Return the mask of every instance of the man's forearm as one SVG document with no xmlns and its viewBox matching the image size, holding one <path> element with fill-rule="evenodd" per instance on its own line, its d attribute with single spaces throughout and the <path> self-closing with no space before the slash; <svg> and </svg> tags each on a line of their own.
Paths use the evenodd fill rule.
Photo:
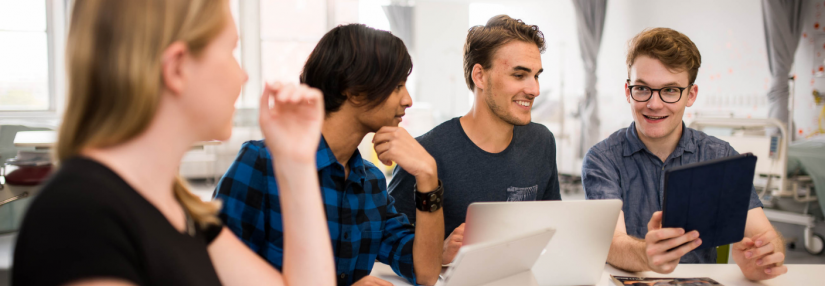
<svg viewBox="0 0 825 286">
<path fill-rule="evenodd" d="M 607 262 L 613 266 L 619 269 L 632 272 L 638 272 L 651 270 L 650 269 L 647 262 L 647 257 L 645 254 L 646 248 L 645 241 L 628 235 L 617 235 L 613 238 L 608 255 Z"/>
<path fill-rule="evenodd" d="M 416 210 L 415 238 L 413 242 L 413 264 L 417 282 L 424 285 L 433 285 L 437 283 L 441 268 L 442 257 L 441 257 L 444 238 L 444 223 L 443 208 L 433 212 L 427 212 Z M 427 192 L 435 190 L 438 186 L 438 179 L 434 176 L 430 176 L 425 178 L 416 178 L 418 191 L 423 192 Z"/>
</svg>

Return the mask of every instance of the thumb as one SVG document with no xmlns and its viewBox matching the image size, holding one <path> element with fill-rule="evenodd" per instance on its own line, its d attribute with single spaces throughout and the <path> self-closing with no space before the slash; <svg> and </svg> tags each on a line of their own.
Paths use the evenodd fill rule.
<svg viewBox="0 0 825 286">
<path fill-rule="evenodd" d="M 654 212 L 649 222 L 648 227 L 648 231 L 661 229 L 662 213 L 661 211 L 656 211 L 658 212 Z"/>
<path fill-rule="evenodd" d="M 747 237 L 745 237 L 742 241 L 733 244 L 734 249 L 740 250 L 744 250 L 752 247 L 754 243 L 752 239 Z"/>
</svg>

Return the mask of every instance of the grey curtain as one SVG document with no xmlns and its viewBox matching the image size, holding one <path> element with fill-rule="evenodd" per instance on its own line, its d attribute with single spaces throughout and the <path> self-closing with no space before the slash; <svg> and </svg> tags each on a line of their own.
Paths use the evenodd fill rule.
<svg viewBox="0 0 825 286">
<path fill-rule="evenodd" d="M 412 49 L 414 47 L 413 38 L 413 7 L 392 4 L 394 5 L 383 6 L 383 9 L 390 23 L 391 32 L 398 37 L 403 40 L 408 50 Z"/>
<path fill-rule="evenodd" d="M 802 34 L 803 0 L 762 0 L 763 17 L 769 67 L 772 78 L 768 93 L 769 113 L 769 118 L 775 118 L 786 124 L 790 134 L 793 134 L 792 128 L 792 122 L 788 122 L 789 79 L 795 53 Z"/>
<path fill-rule="evenodd" d="M 573 0 L 576 11 L 579 45 L 585 70 L 585 95 L 584 100 L 580 103 L 578 114 L 581 120 L 581 134 L 580 147 L 578 154 L 581 159 L 587 150 L 598 142 L 600 130 L 600 122 L 599 118 L 596 85 L 597 80 L 596 76 L 597 60 L 605 20 L 607 0 Z"/>
</svg>

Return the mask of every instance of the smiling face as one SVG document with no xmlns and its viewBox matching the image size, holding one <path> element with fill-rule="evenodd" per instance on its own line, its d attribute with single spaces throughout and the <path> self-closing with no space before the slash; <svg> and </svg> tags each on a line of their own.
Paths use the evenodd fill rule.
<svg viewBox="0 0 825 286">
<path fill-rule="evenodd" d="M 512 125 L 525 125 L 531 122 L 531 108 L 534 100 L 539 94 L 539 85 L 538 80 L 539 74 L 543 71 L 539 49 L 536 44 L 520 41 L 513 41 L 500 47 L 494 54 L 491 67 L 484 71 L 479 63 L 473 69 L 473 79 L 477 89 L 479 89 L 482 101 L 489 109 L 493 115 Z"/>
<path fill-rule="evenodd" d="M 625 88 L 626 98 L 631 107 L 637 132 L 644 143 L 653 140 L 681 136 L 682 120 L 686 107 L 692 106 L 696 99 L 699 87 L 693 85 L 683 91 L 680 99 L 673 103 L 662 102 L 659 92 L 653 92 L 649 100 L 642 102 L 633 99 L 626 83 Z M 643 85 L 655 89 L 667 87 L 689 87 L 689 76 L 688 71 L 678 71 L 670 69 L 660 61 L 651 57 L 643 55 L 636 58 L 629 71 L 629 85 Z"/>
</svg>

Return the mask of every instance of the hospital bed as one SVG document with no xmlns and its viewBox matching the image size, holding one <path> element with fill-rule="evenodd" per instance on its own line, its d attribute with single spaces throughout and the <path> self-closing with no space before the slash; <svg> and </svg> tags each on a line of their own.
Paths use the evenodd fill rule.
<svg viewBox="0 0 825 286">
<path fill-rule="evenodd" d="M 769 220 L 803 226 L 803 242 L 805 250 L 814 255 L 825 253 L 825 245 L 822 235 L 812 232 L 820 212 L 816 206 L 825 207 L 825 173 L 825 167 L 821 170 L 808 170 L 815 172 L 809 175 L 799 171 L 806 165 L 821 163 L 825 158 L 825 142 L 821 151 L 817 152 L 816 147 L 797 143 L 789 144 L 788 133 L 783 123 L 774 119 L 714 118 L 697 118 L 688 126 L 726 141 L 740 153 L 750 152 L 758 157 L 754 181 L 754 186 L 765 207 L 764 211 Z M 771 130 L 778 130 L 774 136 L 769 136 Z M 792 167 L 789 175 L 789 159 Z M 818 159 L 817 154 L 824 157 Z"/>
</svg>

